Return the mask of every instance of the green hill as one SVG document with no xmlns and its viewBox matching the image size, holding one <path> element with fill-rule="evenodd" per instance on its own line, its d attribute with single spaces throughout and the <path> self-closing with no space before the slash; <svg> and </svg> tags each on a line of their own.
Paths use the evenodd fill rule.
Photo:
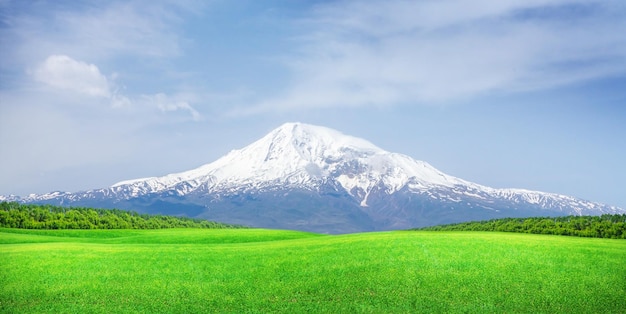
<svg viewBox="0 0 626 314">
<path fill-rule="evenodd" d="M 618 240 L 491 232 L 445 232 L 401 231 L 331 236 L 291 231 L 253 229 L 75 230 L 46 230 L 0 229 L 0 313 L 192 313 L 203 312 L 236 313 L 435 313 L 499 312 L 516 313 L 619 313 L 626 307 L 626 241 Z"/>
</svg>

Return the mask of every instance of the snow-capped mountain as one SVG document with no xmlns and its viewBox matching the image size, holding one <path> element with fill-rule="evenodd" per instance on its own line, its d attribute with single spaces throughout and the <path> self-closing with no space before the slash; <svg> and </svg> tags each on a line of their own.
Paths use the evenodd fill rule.
<svg viewBox="0 0 626 314">
<path fill-rule="evenodd" d="M 518 189 L 496 189 L 463 180 L 443 173 L 425 162 L 415 160 L 405 155 L 385 151 L 365 140 L 343 134 L 328 128 L 298 123 L 286 123 L 247 147 L 232 151 L 220 159 L 192 170 L 163 176 L 122 181 L 107 188 L 75 193 L 59 192 L 23 197 L 5 197 L 0 199 L 72 205 L 124 208 L 149 213 L 176 214 L 261 227 L 297 229 L 333 233 L 407 228 L 462 221 L 506 217 L 573 215 L 597 215 L 605 213 L 626 213 L 624 209 L 556 194 Z"/>
</svg>

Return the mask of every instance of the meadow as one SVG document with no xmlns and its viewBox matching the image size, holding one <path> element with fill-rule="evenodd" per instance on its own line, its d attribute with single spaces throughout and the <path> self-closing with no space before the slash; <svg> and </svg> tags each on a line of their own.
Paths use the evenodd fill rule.
<svg viewBox="0 0 626 314">
<path fill-rule="evenodd" d="M 379 232 L 331 236 L 293 231 L 251 229 L 79 230 L 31 230 L 0 228 L 0 313 L 152 313 L 173 312 L 268 313 L 410 313 L 443 312 L 623 313 L 626 308 L 626 241 L 622 240 L 491 232 L 444 232 L 410 231 Z"/>
</svg>

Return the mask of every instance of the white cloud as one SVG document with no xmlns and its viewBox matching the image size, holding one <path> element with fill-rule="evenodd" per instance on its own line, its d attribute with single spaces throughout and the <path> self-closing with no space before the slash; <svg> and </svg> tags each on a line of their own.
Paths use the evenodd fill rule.
<svg viewBox="0 0 626 314">
<path fill-rule="evenodd" d="M 169 96 L 164 93 L 159 93 L 152 95 L 143 95 L 134 99 L 122 94 L 112 81 L 102 74 L 96 65 L 76 60 L 64 55 L 51 55 L 37 67 L 33 74 L 35 80 L 55 89 L 100 98 L 106 99 L 113 108 L 134 108 L 136 113 L 144 112 L 156 109 L 157 110 L 164 113 L 180 111 L 187 112 L 190 114 L 193 120 L 198 121 L 202 119 L 201 114 L 191 106 L 185 97 L 173 97 Z"/>
<path fill-rule="evenodd" d="M 111 96 L 110 89 L 110 84 L 107 78 L 101 73 L 96 65 L 75 60 L 65 55 L 51 55 L 42 63 L 37 68 L 33 73 L 35 80 L 54 88 L 70 91 L 91 96 L 108 98 Z"/>
<path fill-rule="evenodd" d="M 380 106 L 405 103 L 434 104 L 474 97 L 493 92 L 508 93 L 524 90 L 535 90 L 626 73 L 626 38 L 616 29 L 626 29 L 626 8 L 617 1 L 543 0 L 523 1 L 519 0 L 499 1 L 414 1 L 389 0 L 385 1 L 341 1 L 319 6 L 307 23 L 311 28 L 309 34 L 299 39 L 300 54 L 291 57 L 289 64 L 294 76 L 294 83 L 283 93 L 237 112 L 250 113 L 288 108 L 373 105 Z"/>
<path fill-rule="evenodd" d="M 114 92 L 111 96 L 110 99 L 110 103 L 113 108 L 127 108 L 132 106 L 133 104 L 131 100 L 127 97 L 123 95 L 118 92 Z"/>
<path fill-rule="evenodd" d="M 198 121 L 202 119 L 202 117 L 199 112 L 192 107 L 187 101 L 175 98 L 170 97 L 163 93 L 158 93 L 154 95 L 146 95 L 142 96 L 144 102 L 150 105 L 155 106 L 162 112 L 167 113 L 165 112 L 185 111 L 191 114 L 193 120 Z"/>
</svg>

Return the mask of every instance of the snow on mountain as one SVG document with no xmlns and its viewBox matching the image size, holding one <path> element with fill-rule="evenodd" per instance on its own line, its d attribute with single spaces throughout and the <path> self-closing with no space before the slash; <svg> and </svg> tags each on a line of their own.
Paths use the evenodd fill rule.
<svg viewBox="0 0 626 314">
<path fill-rule="evenodd" d="M 104 204 L 108 206 L 120 206 L 142 211 L 164 211 L 167 206 L 182 208 L 178 214 L 203 217 L 217 217 L 227 222 L 244 223 L 264 227 L 282 227 L 320 231 L 371 230 L 402 228 L 429 224 L 504 216 L 624 213 L 624 209 L 556 194 L 518 189 L 494 189 L 447 175 L 428 164 L 405 155 L 388 152 L 363 139 L 349 136 L 328 128 L 300 123 L 286 123 L 255 142 L 241 149 L 232 151 L 218 160 L 192 170 L 163 176 L 121 181 L 107 188 L 75 193 L 57 192 L 12 199 L 27 202 L 47 202 L 69 204 Z M 298 218 L 285 218 L 299 211 Z M 319 217 L 324 209 L 330 217 Z M 319 220 L 315 228 L 310 225 L 314 219 Z M 260 213 L 261 207 L 269 207 Z"/>
<path fill-rule="evenodd" d="M 141 183 L 151 187 L 151 192 L 169 188 L 183 181 L 201 182 L 212 181 L 217 185 L 229 184 L 240 185 L 277 181 L 282 183 L 307 184 L 305 179 L 318 178 L 328 175 L 328 165 L 335 159 L 340 159 L 346 154 L 371 154 L 383 151 L 370 143 L 360 139 L 347 136 L 333 130 L 325 128 L 295 123 L 287 123 L 250 145 L 242 149 L 232 151 L 223 157 L 214 162 L 189 171 L 165 176 L 125 181 L 112 185 L 116 187 Z"/>
<path fill-rule="evenodd" d="M 203 184 L 208 184 L 213 189 L 221 189 L 229 187 L 261 187 L 269 185 L 282 185 L 314 188 L 322 180 L 330 178 L 337 180 L 347 191 L 357 188 L 367 191 L 377 184 L 382 182 L 390 194 L 400 189 L 410 181 L 419 189 L 434 185 L 448 186 L 472 184 L 440 172 L 425 162 L 413 160 L 409 156 L 387 152 L 365 140 L 343 134 L 328 128 L 298 123 L 286 123 L 259 140 L 242 149 L 233 151 L 214 162 L 189 171 L 163 176 L 124 181 L 114 184 L 113 189 L 130 188 L 135 194 L 160 192 L 177 186 L 184 182 L 189 184 L 187 190 L 180 192 L 186 194 Z"/>
</svg>

